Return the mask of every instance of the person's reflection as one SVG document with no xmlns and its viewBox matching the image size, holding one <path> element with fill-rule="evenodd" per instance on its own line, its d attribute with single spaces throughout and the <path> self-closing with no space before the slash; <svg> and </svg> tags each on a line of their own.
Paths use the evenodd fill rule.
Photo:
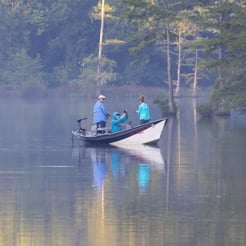
<svg viewBox="0 0 246 246">
<path fill-rule="evenodd" d="M 111 163 L 112 175 L 115 180 L 117 180 L 120 178 L 121 182 L 123 181 L 121 178 L 125 177 L 127 174 L 127 155 L 122 155 L 125 157 L 123 163 L 121 158 L 122 156 L 118 150 L 113 150 L 111 153 Z M 136 177 L 140 193 L 145 193 L 148 189 L 150 177 L 150 168 L 149 164 L 139 159 L 138 169 L 137 170 Z M 132 156 L 133 160 L 137 157 L 135 155 L 135 158 Z"/>
<path fill-rule="evenodd" d="M 115 180 L 119 179 L 117 178 L 121 178 L 120 180 L 122 181 L 122 177 L 123 178 L 127 176 L 128 170 L 129 158 L 126 156 L 123 157 L 122 153 L 118 152 L 120 151 L 116 149 L 111 151 L 111 163 L 112 175 Z"/>
<path fill-rule="evenodd" d="M 144 163 L 140 163 L 138 169 L 138 174 L 137 179 L 138 177 L 138 182 L 140 193 L 145 193 L 147 191 L 149 183 L 150 175 L 150 169 L 149 165 Z"/>
<path fill-rule="evenodd" d="M 112 173 L 112 174 L 115 179 L 118 175 L 120 171 L 120 158 L 119 153 L 116 152 L 118 151 L 112 151 L 111 159 Z"/>
<path fill-rule="evenodd" d="M 106 166 L 105 155 L 104 155 L 95 149 L 95 157 L 93 163 L 93 172 L 94 184 L 97 190 L 100 191 L 102 189 L 103 185 L 106 175 Z"/>
</svg>

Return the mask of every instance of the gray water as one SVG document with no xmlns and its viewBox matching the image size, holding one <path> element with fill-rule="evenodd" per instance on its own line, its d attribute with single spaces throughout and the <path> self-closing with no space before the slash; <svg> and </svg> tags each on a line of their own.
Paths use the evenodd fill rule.
<svg viewBox="0 0 246 246">
<path fill-rule="evenodd" d="M 87 128 L 91 125 L 92 108 L 95 101 L 81 98 L 63 98 L 25 99 L 8 97 L 0 99 L 0 109 L 1 115 L 0 130 L 0 245 L 15 246 L 43 245 L 56 246 L 107 246 L 163 245 L 182 246 L 208 245 L 229 246 L 246 245 L 246 153 L 245 149 L 246 131 L 246 117 L 235 113 L 228 119 L 217 118 L 211 121 L 201 120 L 194 109 L 198 102 L 189 97 L 178 100 L 180 110 L 177 119 L 170 119 L 159 144 L 159 148 L 130 149 L 108 148 L 110 147 L 86 148 L 75 142 L 72 146 L 71 130 L 77 127 L 76 119 L 87 116 L 88 120 L 84 123 Z M 137 123 L 136 109 L 137 103 L 135 99 L 109 99 L 104 103 L 110 112 L 128 109 L 130 121 Z M 160 114 L 157 108 L 150 102 L 152 118 L 158 118 Z"/>
</svg>

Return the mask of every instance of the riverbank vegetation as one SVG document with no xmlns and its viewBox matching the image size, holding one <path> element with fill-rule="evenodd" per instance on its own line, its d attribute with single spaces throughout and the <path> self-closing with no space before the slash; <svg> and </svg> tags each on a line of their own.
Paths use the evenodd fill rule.
<svg viewBox="0 0 246 246">
<path fill-rule="evenodd" d="M 72 0 L 37 1 L 3 0 L 0 3 L 0 91 L 13 91 L 22 95 L 43 94 L 48 90 L 53 91 L 62 88 L 71 93 L 78 93 L 88 95 L 94 95 L 112 86 L 144 86 L 161 87 L 167 96 L 164 101 L 169 113 L 173 114 L 176 110 L 175 97 L 183 95 L 181 88 L 190 88 L 193 96 L 197 96 L 198 91 L 208 87 L 214 87 L 208 102 L 217 114 L 227 114 L 232 108 L 246 112 L 246 47 L 245 43 L 246 33 L 246 8 L 245 1 L 239 0 L 200 1 L 190 0 L 183 1 L 157 0 Z"/>
</svg>

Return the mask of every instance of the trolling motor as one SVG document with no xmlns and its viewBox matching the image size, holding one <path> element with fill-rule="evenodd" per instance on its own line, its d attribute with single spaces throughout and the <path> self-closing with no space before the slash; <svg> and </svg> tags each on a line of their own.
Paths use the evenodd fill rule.
<svg viewBox="0 0 246 246">
<path fill-rule="evenodd" d="M 79 125 L 79 126 L 76 130 L 72 130 L 72 147 L 74 143 L 74 141 L 73 137 L 75 133 L 86 135 L 86 129 L 82 128 L 81 123 L 81 121 L 85 120 L 88 118 L 84 118 L 77 120 L 77 121 Z"/>
<path fill-rule="evenodd" d="M 85 118 L 79 119 L 77 121 L 79 125 L 78 130 L 77 128 L 77 132 L 84 134 L 85 134 L 86 130 L 87 129 L 82 128 L 81 121 L 88 119 L 86 116 Z"/>
</svg>

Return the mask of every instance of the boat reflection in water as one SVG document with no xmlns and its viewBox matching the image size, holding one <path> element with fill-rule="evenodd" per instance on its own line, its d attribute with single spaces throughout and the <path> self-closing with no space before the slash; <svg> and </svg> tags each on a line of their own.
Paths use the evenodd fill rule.
<svg viewBox="0 0 246 246">
<path fill-rule="evenodd" d="M 132 177 L 135 177 L 139 188 L 140 193 L 147 192 L 149 183 L 152 169 L 161 172 L 167 172 L 167 166 L 165 161 L 159 148 L 145 145 L 140 145 L 136 147 L 132 146 L 127 146 L 119 148 L 106 146 L 90 147 L 85 148 L 83 147 L 78 147 L 73 149 L 74 157 L 78 156 L 78 160 L 80 164 L 86 160 L 90 159 L 93 169 L 93 179 L 94 183 L 93 185 L 98 191 L 103 189 L 105 179 L 112 179 L 112 182 L 120 182 L 123 187 L 128 187 Z M 132 175 L 134 172 L 134 176 Z"/>
<path fill-rule="evenodd" d="M 167 171 L 166 168 L 167 167 L 166 163 L 165 163 L 160 150 L 158 147 L 153 147 L 146 145 L 139 145 L 137 146 L 128 146 L 122 147 L 121 146 L 120 151 L 124 151 L 132 157 L 138 160 L 137 179 L 140 193 L 144 193 L 148 190 L 149 180 L 150 182 L 151 169 L 156 169 L 160 171 Z"/>
<path fill-rule="evenodd" d="M 140 145 L 136 146 L 122 146 L 117 150 L 122 151 L 127 153 L 131 156 L 151 166 L 152 167 L 161 171 L 166 171 L 166 164 L 162 155 L 160 148 L 147 145 Z"/>
<path fill-rule="evenodd" d="M 113 245 L 144 245 L 145 238 L 143 236 L 149 225 L 146 221 L 151 220 L 152 216 L 156 217 L 156 209 L 147 209 L 158 202 L 165 206 L 164 200 L 160 198 L 160 194 L 163 194 L 163 182 L 169 174 L 166 171 L 166 165 L 159 148 L 144 146 L 136 148 L 122 148 L 106 146 L 88 147 L 81 146 L 73 148 L 73 160 L 78 163 L 79 170 L 77 176 L 79 178 L 80 188 L 84 193 L 77 195 L 76 206 L 80 208 L 79 213 L 81 216 L 83 225 L 88 233 L 86 237 L 89 243 L 84 245 L 108 245 L 108 241 Z M 138 244 L 132 244 L 132 242 L 141 242 Z M 135 233 L 128 233 L 133 231 Z"/>
</svg>

